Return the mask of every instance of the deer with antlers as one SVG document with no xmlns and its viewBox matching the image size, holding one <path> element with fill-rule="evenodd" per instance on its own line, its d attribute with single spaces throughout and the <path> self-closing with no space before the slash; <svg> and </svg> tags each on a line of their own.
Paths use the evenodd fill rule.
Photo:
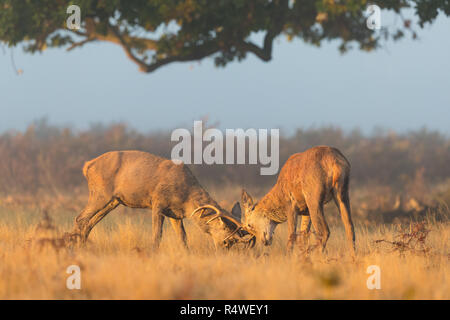
<svg viewBox="0 0 450 320">
<path fill-rule="evenodd" d="M 275 186 L 258 202 L 254 203 L 252 197 L 243 189 L 241 201 L 243 207 L 241 221 L 246 229 L 255 234 L 260 241 L 266 245 L 271 245 L 274 230 L 279 223 L 288 222 L 289 235 L 288 248 L 292 248 L 297 238 L 296 230 L 298 216 L 302 215 L 301 232 L 304 236 L 309 230 L 311 220 L 323 252 L 324 251 L 330 232 L 324 216 L 324 205 L 333 199 L 338 207 L 345 228 L 346 236 L 351 252 L 355 254 L 355 239 L 354 228 L 351 218 L 351 214 L 349 194 L 350 168 L 350 163 L 338 149 L 325 146 L 319 146 L 291 156 L 282 168 Z"/>
<path fill-rule="evenodd" d="M 142 151 L 112 151 L 104 154 L 84 164 L 83 173 L 88 182 L 89 194 L 89 199 L 86 207 L 75 219 L 74 231 L 70 235 L 75 235 L 81 242 L 85 243 L 93 227 L 111 211 L 121 204 L 133 208 L 152 208 L 152 233 L 154 247 L 159 247 L 162 235 L 164 218 L 169 218 L 172 226 L 183 244 L 187 247 L 187 241 L 183 222 L 183 218 L 191 218 L 205 232 L 211 236 L 216 247 L 228 248 L 237 243 L 243 243 L 247 245 L 254 245 L 255 237 L 242 228 L 240 222 L 235 219 L 217 204 L 199 183 L 187 166 L 182 163 L 177 164 L 172 161 Z"/>
</svg>

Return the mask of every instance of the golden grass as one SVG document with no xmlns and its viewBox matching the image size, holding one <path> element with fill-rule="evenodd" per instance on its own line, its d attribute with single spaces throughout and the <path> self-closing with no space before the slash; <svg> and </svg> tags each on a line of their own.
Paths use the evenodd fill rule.
<svg viewBox="0 0 450 320">
<path fill-rule="evenodd" d="M 208 236 L 202 233 L 193 225 L 186 223 L 190 249 L 189 253 L 182 249 L 167 222 L 161 247 L 157 252 L 151 250 L 151 214 L 137 211 L 131 214 L 117 209 L 104 219 L 92 232 L 88 246 L 74 251 L 64 249 L 57 251 L 51 245 L 33 246 L 40 235 L 34 233 L 41 214 L 35 210 L 17 210 L 0 208 L 0 299 L 446 299 L 450 299 L 449 262 L 449 245 L 450 227 L 448 222 L 429 221 L 430 232 L 426 241 L 432 252 L 426 255 L 407 253 L 402 256 L 374 243 L 378 239 L 393 240 L 395 226 L 381 225 L 372 228 L 356 223 L 356 231 L 358 255 L 354 262 L 347 253 L 343 232 L 340 223 L 331 226 L 331 232 L 326 258 L 316 253 L 307 257 L 297 254 L 287 255 L 285 251 L 286 235 L 286 225 L 279 226 L 272 246 L 264 256 L 260 247 L 250 251 L 233 250 L 226 252 L 216 252 Z M 82 290 L 70 290 L 66 289 L 67 267 L 73 264 L 81 266 Z M 381 269 L 381 290 L 369 290 L 366 285 L 368 275 L 365 271 L 369 265 L 378 265 Z M 71 229 L 72 215 L 61 213 L 52 213 L 59 230 Z"/>
</svg>

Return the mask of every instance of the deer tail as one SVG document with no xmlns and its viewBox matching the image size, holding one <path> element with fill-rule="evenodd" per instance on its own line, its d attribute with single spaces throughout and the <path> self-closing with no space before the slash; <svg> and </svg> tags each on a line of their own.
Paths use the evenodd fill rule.
<svg viewBox="0 0 450 320">
<path fill-rule="evenodd" d="M 334 164 L 333 168 L 332 185 L 333 187 L 337 187 L 340 184 L 345 187 L 348 187 L 350 176 L 350 165 L 348 161 L 344 158 L 343 157 L 342 161 L 338 161 Z"/>
<path fill-rule="evenodd" d="M 83 174 L 87 179 L 87 173 L 90 166 L 92 162 L 93 161 L 88 161 L 84 163 L 83 169 L 82 172 L 83 170 Z"/>
</svg>

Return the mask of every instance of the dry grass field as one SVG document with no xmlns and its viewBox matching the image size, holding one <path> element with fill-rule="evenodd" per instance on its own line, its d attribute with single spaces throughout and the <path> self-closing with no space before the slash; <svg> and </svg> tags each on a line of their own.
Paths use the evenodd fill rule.
<svg viewBox="0 0 450 320">
<path fill-rule="evenodd" d="M 280 225 L 276 231 L 274 243 L 266 252 L 257 247 L 250 251 L 234 250 L 226 252 L 216 252 L 209 237 L 198 230 L 196 226 L 186 222 L 190 251 L 182 250 L 168 222 L 165 227 L 161 248 L 157 251 L 151 250 L 151 213 L 143 210 L 127 210 L 119 208 L 111 213 L 93 230 L 86 248 L 72 250 L 56 246 L 42 239 L 51 238 L 71 228 L 75 213 L 51 210 L 52 224 L 55 228 L 45 230 L 40 209 L 1 206 L 0 211 L 0 299 L 450 299 L 450 227 L 448 220 L 438 221 L 430 216 L 426 218 L 426 228 L 430 231 L 422 243 L 410 245 L 415 251 L 386 243 L 374 243 L 381 239 L 406 243 L 409 229 L 403 231 L 404 239 L 396 238 L 399 226 L 394 224 L 367 224 L 356 220 L 357 257 L 354 261 L 347 253 L 342 225 L 338 219 L 330 219 L 331 234 L 327 254 L 323 256 L 316 252 L 286 254 L 286 225 Z M 67 267 L 74 264 L 81 267 L 81 290 L 66 289 Z M 378 265 L 381 270 L 381 290 L 368 290 L 366 283 L 369 276 L 366 272 L 369 265 Z"/>
</svg>

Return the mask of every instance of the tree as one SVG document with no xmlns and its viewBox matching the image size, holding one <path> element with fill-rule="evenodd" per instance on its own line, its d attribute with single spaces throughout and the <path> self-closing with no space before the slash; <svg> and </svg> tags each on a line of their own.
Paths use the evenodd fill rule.
<svg viewBox="0 0 450 320">
<path fill-rule="evenodd" d="M 380 47 L 382 41 L 389 39 L 397 40 L 408 32 L 416 39 L 412 21 L 403 18 L 403 12 L 408 9 L 416 15 L 414 25 L 423 26 L 434 21 L 440 11 L 448 16 L 450 12 L 450 0 L 375 0 L 370 2 L 400 17 L 403 24 L 393 30 L 384 28 L 376 32 L 366 27 L 366 17 L 367 0 L 153 0 L 146 1 L 130 0 L 80 0 L 76 1 L 54 0 L 0 0 L 0 41 L 9 46 L 24 44 L 24 49 L 28 52 L 42 51 L 49 47 L 65 47 L 69 50 L 97 41 L 112 42 L 122 47 L 128 57 L 139 66 L 140 71 L 149 73 L 171 62 L 200 60 L 210 56 L 214 57 L 216 66 L 223 66 L 234 60 L 243 60 L 249 52 L 265 62 L 271 60 L 274 38 L 284 34 L 288 39 L 299 38 L 305 42 L 318 46 L 324 41 L 336 39 L 341 40 L 340 51 L 345 52 L 355 43 L 362 50 L 370 51 Z M 67 7 L 74 4 L 81 8 L 81 30 L 70 30 L 66 29 Z M 263 34 L 262 44 L 254 43 L 254 34 Z"/>
</svg>

